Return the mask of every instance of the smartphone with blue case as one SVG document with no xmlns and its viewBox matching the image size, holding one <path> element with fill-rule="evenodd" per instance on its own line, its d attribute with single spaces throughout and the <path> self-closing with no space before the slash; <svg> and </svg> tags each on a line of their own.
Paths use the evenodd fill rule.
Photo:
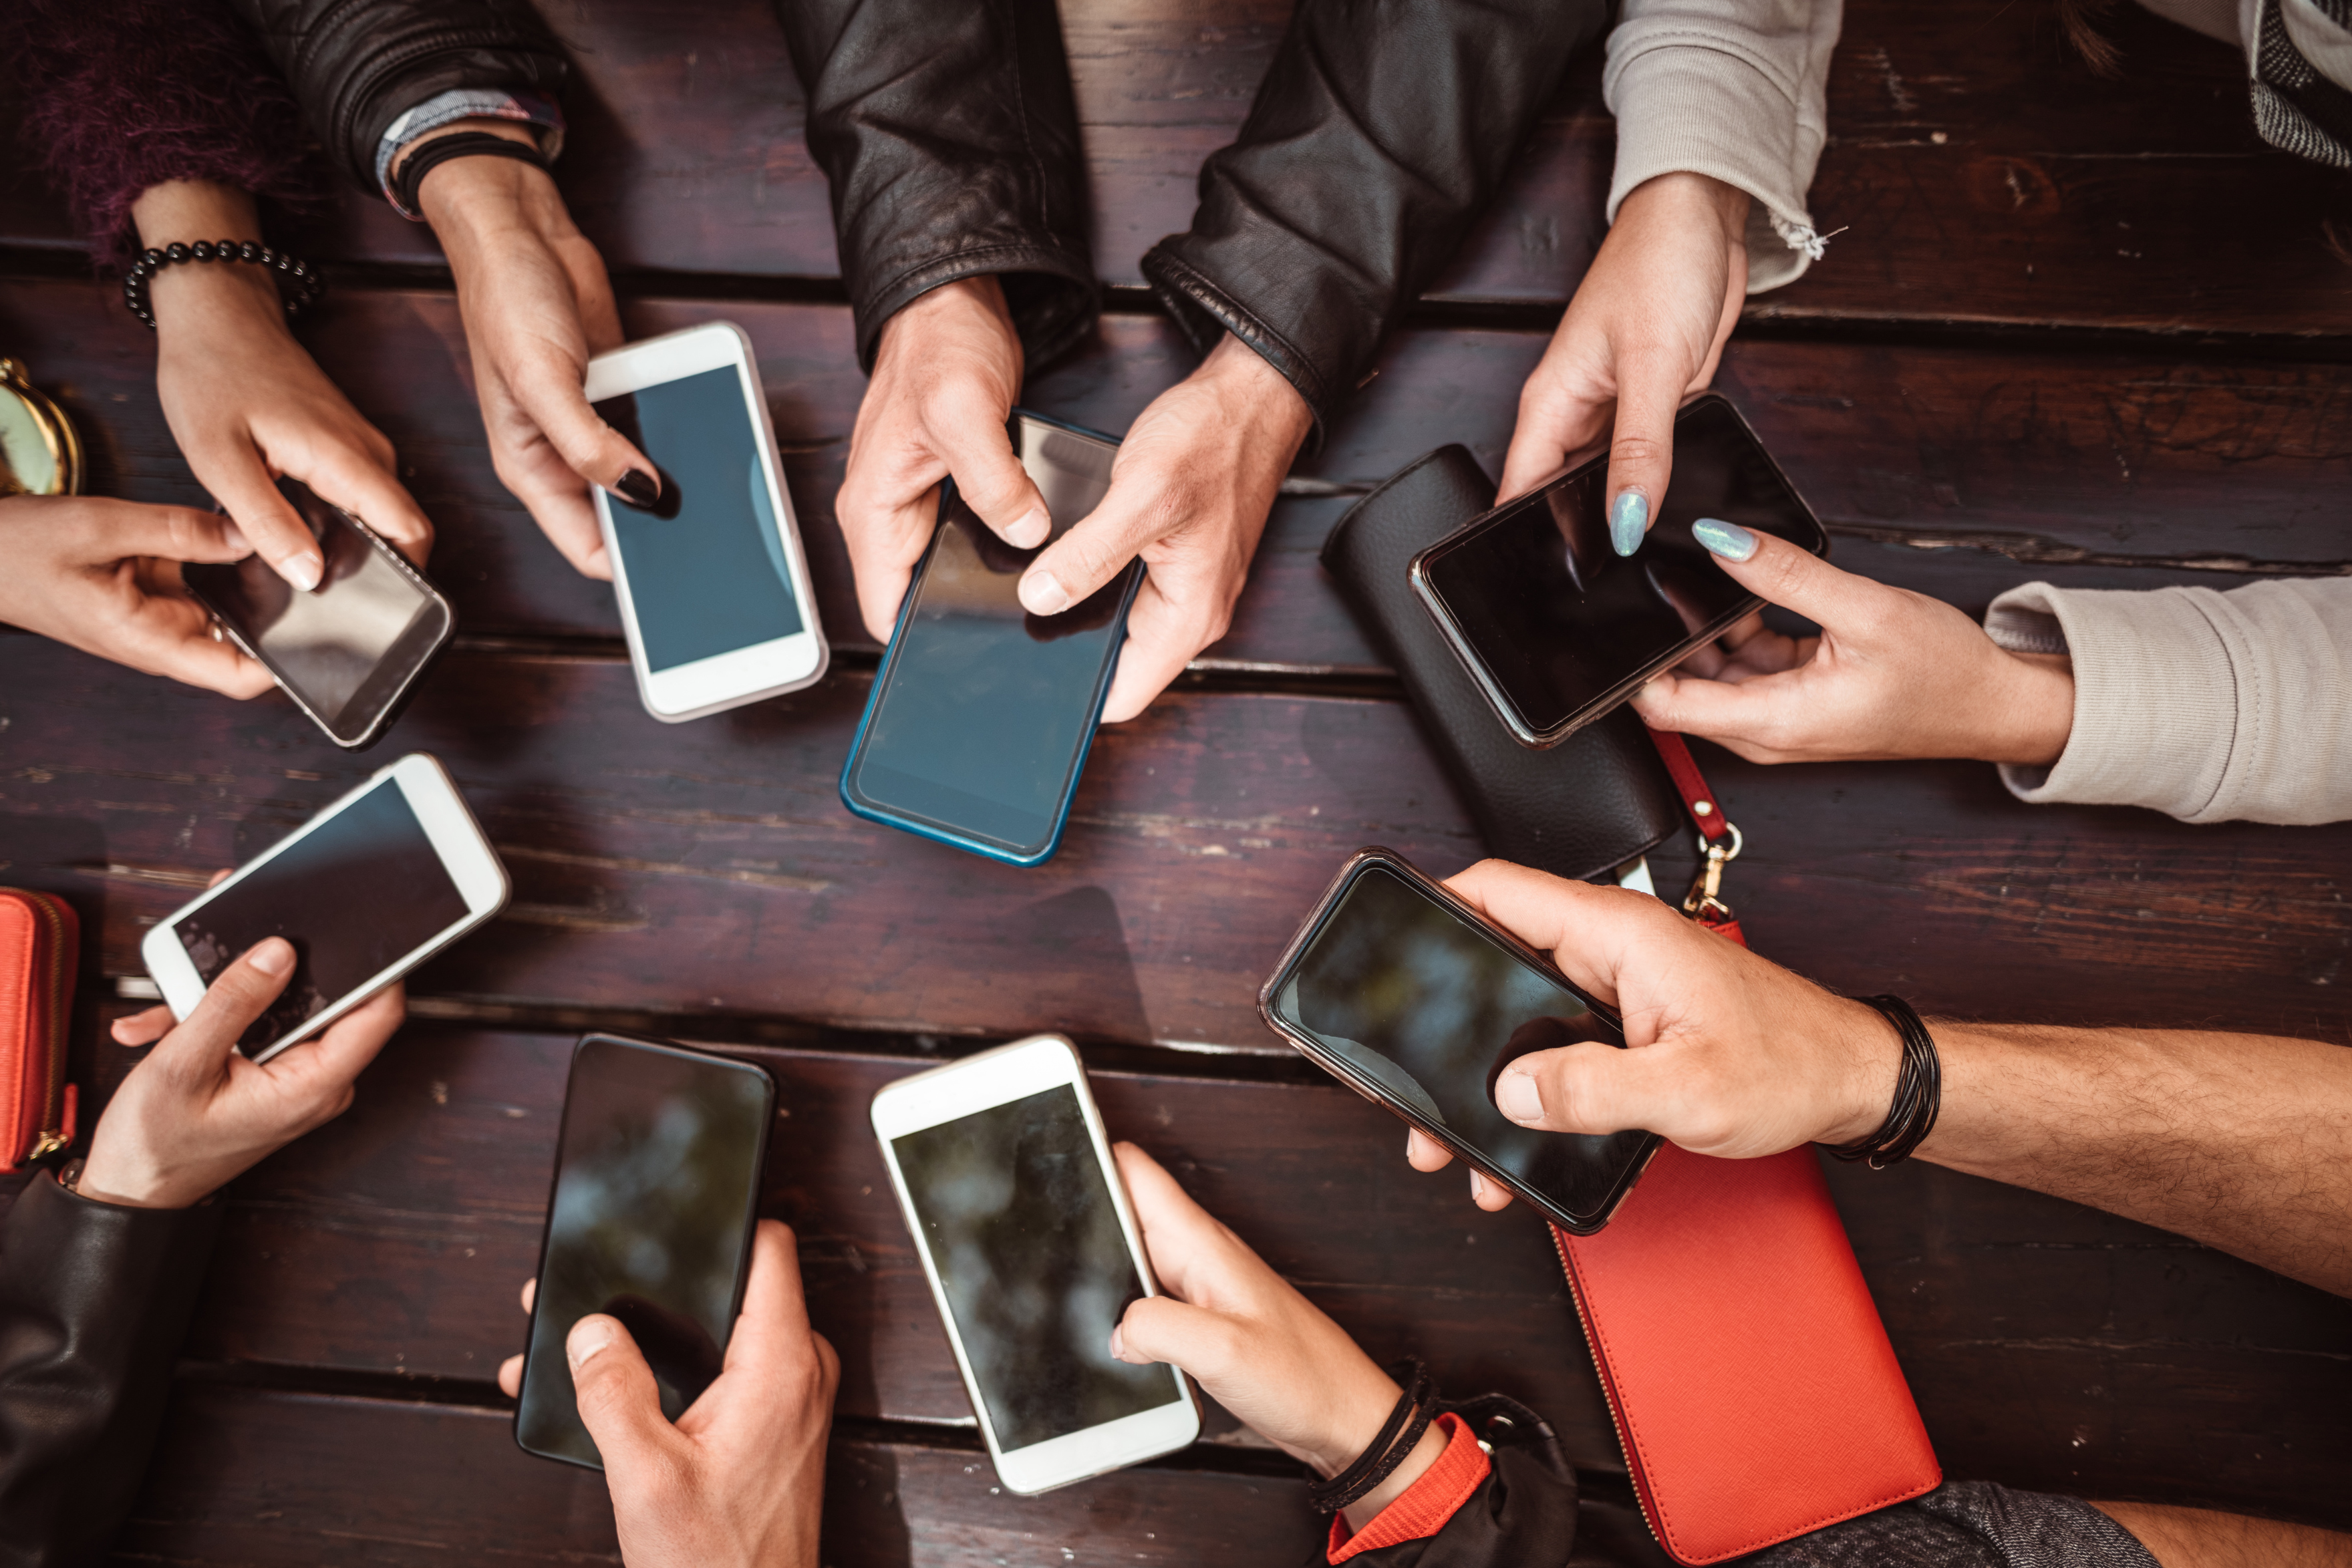
<svg viewBox="0 0 2352 1568">
<path fill-rule="evenodd" d="M 1017 583 L 1045 546 L 1024 550 L 1007 544 L 980 521 L 949 480 L 942 483 L 936 534 L 913 577 L 841 778 L 841 799 L 854 814 L 1016 866 L 1040 864 L 1058 849 L 1072 801 L 1114 674 L 1129 609 L 1145 570 L 1137 559 L 1091 597 L 1056 616 L 1035 617 L 1020 605 Z M 1016 409 L 1008 425 L 1014 451 L 1045 501 L 1052 523 L 1047 544 L 1094 510 L 1108 488 L 1115 439 Z"/>
</svg>

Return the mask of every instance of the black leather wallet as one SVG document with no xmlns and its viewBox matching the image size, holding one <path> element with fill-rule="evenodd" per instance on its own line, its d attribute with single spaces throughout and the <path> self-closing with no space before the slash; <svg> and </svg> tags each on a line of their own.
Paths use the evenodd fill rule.
<svg viewBox="0 0 2352 1568">
<path fill-rule="evenodd" d="M 1568 878 L 1588 878 L 1648 852 L 1683 826 L 1681 799 L 1636 714 L 1622 706 L 1549 750 L 1525 748 L 1507 732 L 1409 588 L 1408 563 L 1414 555 L 1493 505 L 1494 484 L 1466 447 L 1453 444 L 1419 457 L 1355 505 L 1334 528 L 1320 554 L 1354 615 L 1399 671 L 1423 728 L 1466 805 L 1490 853 Z"/>
</svg>

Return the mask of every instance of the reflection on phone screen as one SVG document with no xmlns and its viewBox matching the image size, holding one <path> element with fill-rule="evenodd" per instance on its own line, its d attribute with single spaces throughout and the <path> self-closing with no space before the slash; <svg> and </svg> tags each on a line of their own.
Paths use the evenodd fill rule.
<svg viewBox="0 0 2352 1568">
<path fill-rule="evenodd" d="M 1049 841 L 1096 720 L 1096 694 L 1125 630 L 1118 613 L 1134 566 L 1080 604 L 1050 619 L 1028 615 L 1018 600 L 1018 581 L 1042 549 L 1014 549 L 987 528 L 950 486 L 935 540 L 911 591 L 914 596 L 866 731 L 853 777 L 856 792 L 874 805 L 1024 852 Z M 1055 538 L 1096 508 L 1108 486 L 1114 446 L 1023 419 L 1016 422 L 1024 464 L 1047 502 Z"/>
<path fill-rule="evenodd" d="M 183 570 L 191 589 L 259 655 L 276 676 L 339 738 L 362 733 L 428 653 L 444 626 L 441 607 L 337 508 L 289 478 L 278 486 L 317 538 L 324 562 L 320 587 L 299 593 L 257 553 L 232 565 L 192 564 Z"/>
<path fill-rule="evenodd" d="M 893 1151 L 1001 1448 L 1014 1450 L 1177 1402 L 1181 1396 L 1164 1366 L 1132 1366 L 1110 1355 L 1108 1338 L 1129 1303 L 1144 1293 L 1076 1092 L 1065 1084 L 892 1140 Z"/>
<path fill-rule="evenodd" d="M 256 943 L 272 935 L 287 938 L 299 959 L 286 989 L 239 1041 L 248 1051 L 268 1045 L 465 917 L 468 906 L 395 779 L 386 777 L 294 844 L 179 921 L 173 930 L 206 986 Z"/>
<path fill-rule="evenodd" d="M 1637 1131 L 1601 1135 L 1552 1134 L 1523 1128 L 1503 1117 L 1493 1104 L 1492 1088 L 1505 1065 L 1531 1051 L 1591 1040 L 1620 1045 L 1622 1035 L 1577 996 L 1411 883 L 1375 863 L 1361 871 L 1316 933 L 1276 998 L 1276 1011 L 1285 1021 L 1435 1125 L 1448 1129 L 1496 1165 L 1580 1220 L 1603 1212 L 1627 1174 L 1645 1155 L 1652 1135 Z"/>
<path fill-rule="evenodd" d="M 759 1069 L 591 1037 L 576 1051 L 565 1102 L 553 1198 L 537 1292 L 517 1433 L 524 1448 L 593 1465 L 600 1457 L 579 1417 L 564 1343 L 571 1329 L 583 1315 L 602 1312 L 621 1320 L 653 1370 L 664 1415 L 674 1422 L 719 1374 L 735 1310 L 744 1236 L 754 1212 L 771 1094 Z"/>
<path fill-rule="evenodd" d="M 1693 521 L 1712 517 L 1789 539 L 1811 551 L 1823 547 L 1822 531 L 1736 413 L 1718 399 L 1696 403 L 1677 421 L 1672 480 L 1659 516 L 1635 555 L 1620 559 L 1610 545 L 1605 517 L 1605 463 L 1548 486 L 1428 559 L 1424 577 L 1495 681 L 1530 730 L 1549 731 L 1733 611 L 1750 596 L 1691 535 Z"/>
<path fill-rule="evenodd" d="M 593 402 L 595 412 L 658 465 L 663 495 L 656 512 L 641 511 L 608 498 L 608 507 L 648 669 L 656 673 L 799 633 L 806 622 L 793 591 L 792 577 L 760 455 L 760 437 L 738 369 L 725 366 Z"/>
</svg>

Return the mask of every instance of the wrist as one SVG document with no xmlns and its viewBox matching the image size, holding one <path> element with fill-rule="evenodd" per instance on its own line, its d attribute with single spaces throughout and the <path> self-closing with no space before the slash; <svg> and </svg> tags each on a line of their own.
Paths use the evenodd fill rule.
<svg viewBox="0 0 2352 1568">
<path fill-rule="evenodd" d="M 143 1174 L 110 1162 L 106 1150 L 97 1148 L 84 1163 L 72 1189 L 79 1196 L 94 1202 L 131 1208 L 169 1209 L 186 1207 L 200 1200 L 204 1194 L 181 1195 L 170 1183 L 153 1173 Z"/>
<path fill-rule="evenodd" d="M 1721 230 L 1727 242 L 1743 246 L 1750 198 L 1747 192 L 1715 178 L 1693 172 L 1674 172 L 1652 177 L 1628 193 L 1620 204 L 1617 223 L 1623 224 L 1629 215 L 1709 222 Z"/>
<path fill-rule="evenodd" d="M 1313 411 L 1298 390 L 1264 357 L 1229 331 L 1215 346 L 1194 374 L 1216 388 L 1220 402 L 1243 427 L 1269 435 L 1285 445 L 1288 454 L 1294 455 L 1314 425 Z"/>
<path fill-rule="evenodd" d="M 2019 766 L 2048 766 L 2056 763 L 2071 737 L 2075 689 L 2070 657 L 2063 653 L 2023 653 L 1997 649 L 1994 655 L 2000 661 L 1995 680 L 1989 682 L 1983 730 L 1972 754 L 1977 760 Z"/>
<path fill-rule="evenodd" d="M 1821 1126 L 1811 1134 L 1810 1142 L 1833 1145 L 1853 1143 L 1871 1136 L 1885 1124 L 1892 1109 L 1900 1074 L 1903 1049 L 1901 1037 L 1885 1017 L 1868 1004 L 1829 994 L 1834 1011 L 1816 1029 L 1815 1039 L 1832 1043 L 1841 1063 L 1836 1092 L 1832 1096 Z"/>
</svg>

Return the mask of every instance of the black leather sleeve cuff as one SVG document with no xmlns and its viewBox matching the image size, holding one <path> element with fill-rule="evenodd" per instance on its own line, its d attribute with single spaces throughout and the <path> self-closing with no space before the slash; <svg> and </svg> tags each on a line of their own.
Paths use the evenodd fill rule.
<svg viewBox="0 0 2352 1568">
<path fill-rule="evenodd" d="M 1049 244 L 986 244 L 942 256 L 900 273 L 866 298 L 852 297 L 859 368 L 871 373 L 882 328 L 893 315 L 924 293 L 966 277 L 997 275 L 1005 292 L 1029 373 L 1073 347 L 1091 331 L 1099 315 L 1099 293 L 1088 261 Z"/>
<path fill-rule="evenodd" d="M 1345 267 L 1297 236 L 1268 222 L 1208 239 L 1194 232 L 1165 239 L 1144 256 L 1140 270 L 1198 353 L 1205 356 L 1228 331 L 1266 360 L 1305 399 L 1316 422 L 1307 450 L 1319 446 L 1328 413 L 1369 372 L 1385 329 L 1381 303 L 1356 298 L 1334 275 Z"/>
</svg>

